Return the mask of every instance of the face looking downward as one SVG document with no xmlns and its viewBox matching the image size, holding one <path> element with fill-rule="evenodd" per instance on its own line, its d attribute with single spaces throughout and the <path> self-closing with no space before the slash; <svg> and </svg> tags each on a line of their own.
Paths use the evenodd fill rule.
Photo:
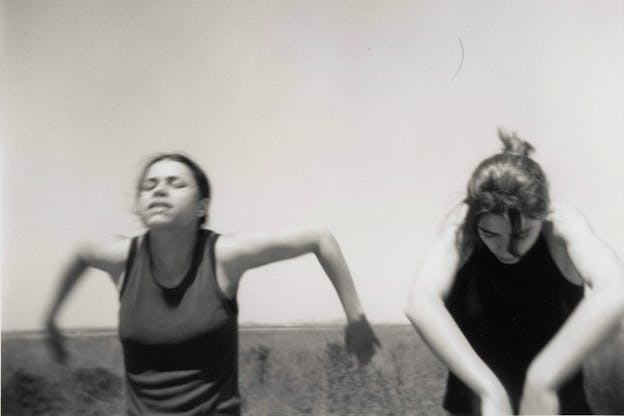
<svg viewBox="0 0 624 416">
<path fill-rule="evenodd" d="M 190 169 L 183 163 L 172 160 L 163 159 L 152 164 L 146 171 L 139 185 L 137 200 L 139 215 L 145 226 L 151 229 L 169 227 L 197 225 L 199 217 L 206 214 L 206 200 L 200 199 L 197 184 Z"/>
<path fill-rule="evenodd" d="M 536 242 L 542 227 L 542 221 L 521 216 L 520 229 L 517 234 L 513 234 L 511 223 L 505 216 L 497 214 L 488 213 L 481 216 L 477 225 L 479 237 L 488 248 L 497 258 L 501 263 L 508 264 L 513 264 L 518 262 L 531 248 Z M 511 251 L 516 252 L 513 255 Z"/>
</svg>

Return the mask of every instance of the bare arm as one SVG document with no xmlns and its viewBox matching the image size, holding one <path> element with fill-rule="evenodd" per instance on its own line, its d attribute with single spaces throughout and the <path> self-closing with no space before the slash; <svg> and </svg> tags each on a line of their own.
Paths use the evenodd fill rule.
<svg viewBox="0 0 624 416">
<path fill-rule="evenodd" d="M 347 330 L 347 341 L 356 344 L 351 346 L 361 359 L 366 362 L 365 349 L 372 356 L 373 343 L 378 342 L 368 324 L 348 267 L 338 244 L 332 234 L 324 230 L 303 228 L 271 233 L 255 233 L 225 236 L 218 240 L 216 248 L 217 268 L 217 278 L 226 295 L 232 297 L 244 272 L 253 268 L 310 253 L 314 254 L 334 287 L 340 300 L 349 323 Z"/>
<path fill-rule="evenodd" d="M 62 344 L 62 337 L 56 325 L 56 320 L 58 313 L 72 290 L 88 268 L 93 267 L 106 272 L 111 276 L 112 280 L 116 283 L 124 268 L 130 240 L 124 240 L 103 246 L 83 245 L 75 253 L 61 272 L 58 286 L 52 300 L 45 318 L 45 325 L 49 335 L 50 344 L 57 360 L 64 361 L 66 354 Z"/>
<path fill-rule="evenodd" d="M 600 342 L 606 338 L 620 321 L 624 312 L 624 266 L 612 250 L 596 237 L 583 217 L 577 212 L 566 206 L 554 206 L 551 226 L 546 229 L 548 238 L 557 240 L 565 246 L 564 254 L 568 255 L 574 267 L 587 286 L 593 290 L 579 304 L 563 326 L 547 345 L 535 358 L 528 370 L 521 412 L 538 412 L 543 413 L 544 409 L 531 406 L 531 394 L 536 391 L 556 391 L 570 376 L 580 368 L 583 360 Z"/>
<path fill-rule="evenodd" d="M 511 407 L 505 389 L 493 372 L 476 353 L 457 325 L 444 304 L 444 300 L 450 291 L 461 260 L 456 243 L 456 234 L 463 221 L 466 207 L 462 205 L 452 212 L 440 231 L 413 283 L 406 314 L 408 318 L 435 354 L 449 367 L 452 372 L 481 397 L 482 414 L 511 414 Z"/>
</svg>

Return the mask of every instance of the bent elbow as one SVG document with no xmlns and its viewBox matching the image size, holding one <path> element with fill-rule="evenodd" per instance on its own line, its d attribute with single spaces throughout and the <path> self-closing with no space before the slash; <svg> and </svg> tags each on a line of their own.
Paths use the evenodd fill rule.
<svg viewBox="0 0 624 416">
<path fill-rule="evenodd" d="M 408 305 L 404 310 L 404 312 L 409 321 L 417 328 L 428 324 L 433 319 L 437 319 L 437 317 L 442 310 L 446 308 L 445 303 L 441 295 L 435 292 L 421 288 L 418 292 L 411 295 Z"/>
<path fill-rule="evenodd" d="M 333 234 L 328 229 L 322 228 L 318 228 L 311 231 L 315 235 L 314 242 L 314 253 L 318 254 L 328 248 L 334 248 L 338 247 L 337 241 Z"/>
<path fill-rule="evenodd" d="M 414 326 L 418 328 L 425 319 L 425 313 L 427 308 L 425 307 L 426 301 L 422 296 L 415 296 L 413 295 L 410 300 L 408 304 L 404 310 L 404 313 L 407 318 Z"/>
<path fill-rule="evenodd" d="M 414 328 L 419 332 L 420 332 L 427 326 L 427 322 L 431 319 L 427 317 L 426 311 L 421 307 L 415 307 L 411 306 L 405 310 L 405 315 Z"/>
<path fill-rule="evenodd" d="M 419 319 L 418 312 L 417 308 L 415 308 L 410 304 L 404 309 L 404 313 L 407 318 L 414 326 L 418 326 Z"/>
</svg>

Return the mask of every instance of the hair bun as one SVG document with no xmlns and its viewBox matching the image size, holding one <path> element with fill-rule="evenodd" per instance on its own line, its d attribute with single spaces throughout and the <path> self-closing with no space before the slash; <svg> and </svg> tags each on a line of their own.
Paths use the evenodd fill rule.
<svg viewBox="0 0 624 416">
<path fill-rule="evenodd" d="M 502 153 L 507 154 L 524 157 L 528 157 L 534 150 L 534 147 L 529 143 L 521 138 L 517 136 L 515 132 L 508 133 L 503 130 L 499 127 L 498 132 L 499 139 L 503 142 L 503 146 Z"/>
</svg>

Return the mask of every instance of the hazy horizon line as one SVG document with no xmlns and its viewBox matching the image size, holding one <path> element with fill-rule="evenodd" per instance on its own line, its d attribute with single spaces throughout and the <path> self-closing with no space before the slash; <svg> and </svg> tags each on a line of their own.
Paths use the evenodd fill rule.
<svg viewBox="0 0 624 416">
<path fill-rule="evenodd" d="M 252 331 L 266 329 L 282 329 L 286 330 L 303 329 L 318 329 L 339 328 L 345 326 L 345 322 L 335 321 L 327 321 L 323 322 L 302 323 L 300 322 L 270 324 L 272 323 L 244 322 L 239 324 L 239 329 L 243 331 Z M 111 326 L 105 327 L 87 327 L 61 328 L 62 332 L 68 336 L 86 335 L 87 336 L 103 336 L 112 334 L 117 332 L 117 327 Z M 15 329 L 1 330 L 0 335 L 4 337 L 24 336 L 29 337 L 45 336 L 45 329 L 40 328 L 38 329 Z M 386 322 L 371 322 L 371 326 L 382 326 L 407 327 L 412 326 L 408 323 Z"/>
</svg>

